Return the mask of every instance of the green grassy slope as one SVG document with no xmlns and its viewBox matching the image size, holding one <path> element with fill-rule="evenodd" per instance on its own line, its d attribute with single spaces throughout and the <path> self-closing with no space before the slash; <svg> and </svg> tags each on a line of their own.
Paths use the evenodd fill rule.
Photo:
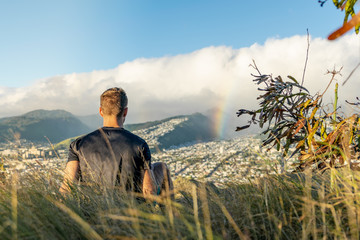
<svg viewBox="0 0 360 240">
<path fill-rule="evenodd" d="M 170 239 L 359 239 L 360 218 L 359 183 L 359 173 L 344 171 L 335 171 L 332 178 L 329 171 L 324 175 L 298 174 L 269 176 L 251 183 L 237 184 L 230 184 L 220 189 L 210 183 L 204 184 L 200 182 L 177 179 L 174 184 L 174 198 L 163 197 L 141 201 L 136 196 L 118 191 L 102 191 L 98 188 L 80 187 L 74 186 L 71 193 L 65 197 L 59 195 L 57 180 L 62 177 L 54 170 L 46 174 L 33 172 L 31 176 L 4 180 L 0 189 L 0 220 L 3 224 L 0 233 L 0 239 Z M 154 200 L 163 206 L 154 205 Z"/>
</svg>

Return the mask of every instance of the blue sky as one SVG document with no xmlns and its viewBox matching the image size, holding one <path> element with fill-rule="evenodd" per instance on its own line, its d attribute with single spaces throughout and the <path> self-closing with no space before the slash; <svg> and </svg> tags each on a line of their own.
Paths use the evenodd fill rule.
<svg viewBox="0 0 360 240">
<path fill-rule="evenodd" d="M 191 0 L 179 1 L 140 1 L 136 0 L 122 1 L 20 1 L 0 1 L 0 87 L 24 87 L 32 85 L 35 80 L 58 75 L 112 69 L 125 62 L 141 58 L 155 58 L 185 54 L 211 46 L 226 46 L 234 48 L 248 47 L 255 43 L 263 44 L 269 38 L 284 38 L 296 35 L 305 35 L 307 27 L 312 37 L 325 37 L 342 23 L 343 14 L 335 8 L 330 0 L 321 8 L 317 0 L 239 1 L 195 1 Z"/>
</svg>

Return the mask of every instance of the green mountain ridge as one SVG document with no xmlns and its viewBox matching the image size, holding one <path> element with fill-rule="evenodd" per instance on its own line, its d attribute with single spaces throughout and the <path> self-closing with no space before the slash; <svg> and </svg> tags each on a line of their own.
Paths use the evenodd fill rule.
<svg viewBox="0 0 360 240">
<path fill-rule="evenodd" d="M 35 142 L 45 142 L 49 141 L 54 143 L 73 136 L 83 134 L 89 131 L 90 129 L 71 113 L 63 110 L 36 110 L 19 116 L 9 117 L 0 119 L 0 142 L 13 141 L 19 138 Z"/>
<path fill-rule="evenodd" d="M 194 142 L 208 141 L 216 138 L 216 134 L 213 130 L 212 123 L 209 118 L 199 113 L 195 113 L 190 115 L 183 115 L 171 117 L 161 120 L 145 122 L 146 123 L 129 124 L 125 124 L 124 128 L 132 132 L 146 129 L 146 130 L 152 132 L 148 129 L 155 128 L 162 124 L 170 121 L 176 119 L 182 119 L 186 118 L 187 120 L 175 126 L 174 129 L 161 136 L 157 137 L 158 145 L 154 146 L 149 145 L 152 151 L 156 151 L 159 149 L 165 149 L 171 147 L 189 143 Z M 55 145 L 55 149 L 66 149 L 70 146 L 68 145 L 79 136 L 73 137 L 64 140 Z M 147 136 L 139 135 L 147 141 Z"/>
<path fill-rule="evenodd" d="M 191 142 L 200 142 L 205 141 L 214 140 L 217 136 L 213 128 L 213 124 L 210 119 L 203 115 L 199 113 L 194 114 L 175 117 L 163 120 L 164 122 L 172 119 L 185 117 L 189 119 L 175 126 L 174 130 L 173 130 L 168 133 L 164 135 L 159 137 L 158 140 L 160 144 L 159 148 L 168 148 L 173 146 L 177 146 Z"/>
<path fill-rule="evenodd" d="M 134 131 L 152 127 L 171 120 L 173 119 L 180 118 L 188 116 L 192 116 L 190 115 L 179 115 L 177 116 L 169 117 L 161 120 L 149 121 L 142 123 L 138 123 L 126 124 L 125 123 L 124 128 L 130 131 Z M 76 117 L 91 129 L 95 130 L 100 127 L 102 126 L 102 119 L 100 115 L 98 114 L 91 114 L 93 115 L 80 116 L 76 116 Z"/>
<path fill-rule="evenodd" d="M 98 128 L 100 123 L 98 117 L 93 115 L 78 117 L 64 110 L 36 110 L 19 116 L 9 117 L 0 119 L 0 142 L 10 142 L 20 138 L 33 142 L 49 142 L 56 144 L 56 149 L 67 149 L 71 141 L 82 135 L 90 132 Z M 132 132 L 146 129 L 142 137 L 147 140 L 155 136 L 157 143 L 152 148 L 152 150 L 167 148 L 184 144 L 191 142 L 196 142 L 212 140 L 216 138 L 216 134 L 214 133 L 210 119 L 199 113 L 195 113 L 190 115 L 185 115 L 175 116 L 160 120 L 134 124 L 125 124 L 124 128 Z M 175 119 L 187 119 L 166 130 L 166 124 Z M 158 136 L 154 131 L 162 128 L 166 131 Z"/>
</svg>

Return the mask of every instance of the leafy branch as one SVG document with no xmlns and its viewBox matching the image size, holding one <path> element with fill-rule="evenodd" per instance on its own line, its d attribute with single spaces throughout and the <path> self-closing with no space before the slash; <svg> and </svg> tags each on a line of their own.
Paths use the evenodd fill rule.
<svg viewBox="0 0 360 240">
<path fill-rule="evenodd" d="M 351 165 L 351 160 L 357 158 L 357 154 L 359 147 L 360 119 L 357 113 L 348 118 L 343 117 L 339 114 L 336 104 L 333 112 L 327 113 L 323 104 L 323 97 L 340 71 L 329 71 L 328 73 L 332 75 L 331 79 L 327 87 L 322 94 L 311 95 L 307 89 L 300 84 L 294 77 L 290 76 L 285 80 L 280 76 L 274 78 L 270 75 L 261 74 L 254 61 L 252 66 L 257 72 L 253 81 L 260 87 L 258 89 L 261 93 L 257 99 L 260 100 L 259 109 L 255 110 L 240 109 L 237 113 L 238 117 L 245 115 L 250 115 L 251 119 L 248 125 L 236 128 L 239 131 L 249 127 L 253 124 L 259 124 L 260 128 L 266 129 L 261 133 L 266 136 L 262 146 L 276 147 L 277 150 L 283 149 L 283 156 L 287 156 L 289 152 L 290 147 L 295 147 L 294 154 L 299 153 L 299 163 L 297 169 L 302 170 L 313 165 L 315 163 L 322 167 L 332 167 L 347 164 Z"/>
</svg>

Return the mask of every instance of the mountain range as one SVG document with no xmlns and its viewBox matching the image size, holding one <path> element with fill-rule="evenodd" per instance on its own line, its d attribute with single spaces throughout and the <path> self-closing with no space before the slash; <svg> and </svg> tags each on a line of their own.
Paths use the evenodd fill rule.
<svg viewBox="0 0 360 240">
<path fill-rule="evenodd" d="M 19 139 L 23 139 L 34 142 L 42 142 L 61 143 L 56 146 L 59 148 L 67 148 L 70 141 L 75 138 L 101 127 L 102 123 L 102 119 L 99 115 L 77 116 L 63 110 L 36 110 L 19 116 L 0 118 L 0 142 L 10 142 Z M 216 134 L 213 130 L 213 124 L 209 118 L 199 113 L 177 116 L 156 121 L 134 124 L 126 124 L 124 128 L 144 138 L 152 149 L 161 149 L 188 143 L 193 142 L 212 140 L 216 138 Z"/>
<path fill-rule="evenodd" d="M 9 117 L 0 119 L 0 142 L 13 141 L 17 139 L 24 139 L 35 142 L 57 142 L 75 135 L 83 134 L 91 130 L 90 128 L 82 122 L 74 115 L 64 110 L 36 110 L 19 116 Z"/>
</svg>

